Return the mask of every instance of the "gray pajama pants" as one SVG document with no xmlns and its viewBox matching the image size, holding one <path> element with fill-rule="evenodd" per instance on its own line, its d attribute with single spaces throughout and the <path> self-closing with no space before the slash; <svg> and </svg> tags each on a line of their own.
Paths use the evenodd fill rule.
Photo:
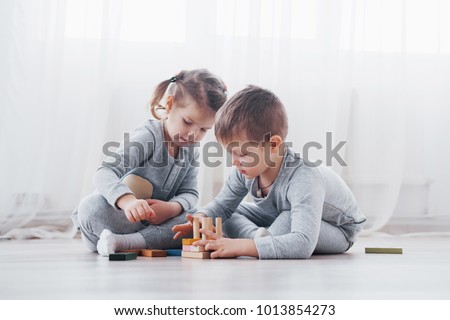
<svg viewBox="0 0 450 320">
<path fill-rule="evenodd" d="M 291 232 L 291 216 L 290 211 L 283 211 L 273 222 L 269 223 L 263 219 L 264 215 L 258 213 L 258 207 L 251 203 L 241 203 L 232 217 L 224 222 L 223 227 L 223 231 L 226 236 L 232 238 L 245 238 L 254 239 L 256 231 L 262 227 L 266 227 L 272 236 L 276 236 L 286 234 Z M 348 250 L 354 244 L 348 240 L 341 229 L 327 222 L 322 220 L 320 227 L 320 231 L 318 241 L 313 254 L 333 254 L 342 253 Z"/>
<path fill-rule="evenodd" d="M 174 232 L 171 230 L 174 225 L 187 222 L 186 218 L 184 213 L 165 222 L 159 225 L 151 225 L 146 226 L 139 222 L 131 223 L 126 217 L 122 210 L 118 210 L 109 204 L 101 194 L 92 194 L 83 199 L 77 209 L 72 213 L 72 219 L 75 225 L 80 229 L 83 241 L 88 248 L 93 251 L 97 251 L 97 243 L 101 233 L 105 228 L 116 234 L 129 234 L 138 232 L 141 233 L 145 240 L 148 248 L 155 249 L 159 249 L 182 248 L 181 239 L 173 240 Z"/>
</svg>

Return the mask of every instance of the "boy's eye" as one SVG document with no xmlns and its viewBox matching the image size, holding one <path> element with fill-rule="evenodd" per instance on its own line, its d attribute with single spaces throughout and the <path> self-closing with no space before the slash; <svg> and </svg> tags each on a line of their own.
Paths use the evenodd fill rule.
<svg viewBox="0 0 450 320">
<path fill-rule="evenodd" d="M 209 130 L 207 129 L 202 128 L 201 131 L 203 132 L 207 132 Z"/>
<path fill-rule="evenodd" d="M 183 119 L 184 123 L 188 125 L 191 125 L 192 123 L 193 122 L 189 122 L 185 119 Z"/>
</svg>

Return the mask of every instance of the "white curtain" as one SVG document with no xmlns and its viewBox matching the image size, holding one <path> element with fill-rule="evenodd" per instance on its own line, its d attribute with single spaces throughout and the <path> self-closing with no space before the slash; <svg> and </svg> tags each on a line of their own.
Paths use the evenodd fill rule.
<svg viewBox="0 0 450 320">
<path fill-rule="evenodd" d="M 378 230 L 387 224 L 399 208 L 400 195 L 406 186 L 418 194 L 411 202 L 421 200 L 414 208 L 422 206 L 421 213 L 427 217 L 450 216 L 445 204 L 450 188 L 450 153 L 446 139 L 450 130 L 447 124 L 450 114 L 450 2 L 442 0 L 262 0 L 170 1 L 118 0 L 80 0 L 50 1 L 2 0 L 0 4 L 0 47 L 1 167 L 3 171 L 0 195 L 0 235 L 19 227 L 28 227 L 41 216 L 55 216 L 58 223 L 65 220 L 70 226 L 69 213 L 81 198 L 93 191 L 92 176 L 103 158 L 102 147 L 106 141 L 117 141 L 149 116 L 146 105 L 156 84 L 183 69 L 206 67 L 223 78 L 232 94 L 249 84 L 256 84 L 274 91 L 284 102 L 288 110 L 290 127 L 288 139 L 299 153 L 308 142 L 315 141 L 323 144 L 324 149 L 308 152 L 312 159 L 326 160 L 326 132 L 332 132 L 331 148 L 344 140 L 347 144 L 338 152 L 348 166 L 342 166 L 334 159 L 330 164 L 350 185 L 369 220 L 368 232 Z M 203 166 L 199 178 L 202 204 L 209 201 L 219 189 L 228 168 L 207 168 Z"/>
</svg>

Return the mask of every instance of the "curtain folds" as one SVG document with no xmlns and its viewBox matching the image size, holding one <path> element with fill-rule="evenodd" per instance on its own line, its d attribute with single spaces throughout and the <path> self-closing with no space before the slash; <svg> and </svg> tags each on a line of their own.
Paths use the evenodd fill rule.
<svg viewBox="0 0 450 320">
<path fill-rule="evenodd" d="M 103 158 L 102 147 L 106 141 L 121 141 L 124 135 L 150 116 L 146 107 L 155 85 L 181 70 L 206 67 L 223 78 L 231 95 L 250 83 L 270 89 L 280 97 L 288 110 L 290 127 L 288 140 L 300 154 L 309 141 L 319 142 L 324 148 L 309 151 L 310 159 L 326 161 L 327 143 L 334 147 L 341 141 L 347 142 L 338 154 L 346 161 L 346 167 L 334 160 L 329 164 L 342 176 L 353 190 L 362 209 L 369 218 L 367 233 L 379 230 L 401 211 L 412 217 L 450 216 L 444 202 L 450 191 L 449 148 L 445 138 L 450 132 L 447 122 L 450 117 L 450 94 L 446 86 L 450 81 L 450 2 L 440 0 L 381 0 L 375 1 L 353 0 L 217 0 L 213 1 L 75 0 L 5 0 L 0 3 L 0 130 L 2 180 L 0 192 L 0 235 L 29 224 L 40 212 L 53 213 L 70 224 L 68 213 L 80 199 L 93 191 L 92 176 Z M 217 168 L 202 167 L 199 179 L 202 204 L 213 198 L 230 169 L 223 166 Z M 415 196 L 403 204 L 401 196 L 403 192 Z M 327 139 L 327 132 L 331 132 L 331 141 Z"/>
</svg>

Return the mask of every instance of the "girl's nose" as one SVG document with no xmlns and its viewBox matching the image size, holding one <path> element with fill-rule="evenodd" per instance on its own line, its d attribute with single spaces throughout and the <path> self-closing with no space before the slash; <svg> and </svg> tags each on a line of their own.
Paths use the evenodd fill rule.
<svg viewBox="0 0 450 320">
<path fill-rule="evenodd" d="M 196 137 L 198 136 L 198 133 L 196 131 L 192 131 L 188 133 L 187 140 L 191 142 L 194 142 Z"/>
</svg>

